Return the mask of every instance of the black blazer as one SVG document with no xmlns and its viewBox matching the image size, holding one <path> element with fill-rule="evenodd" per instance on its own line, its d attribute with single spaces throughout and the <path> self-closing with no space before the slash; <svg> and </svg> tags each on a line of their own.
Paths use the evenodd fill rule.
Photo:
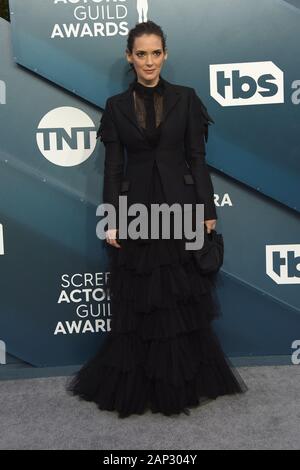
<svg viewBox="0 0 300 470">
<path fill-rule="evenodd" d="M 134 99 L 131 83 L 126 91 L 108 98 L 100 122 L 97 135 L 105 146 L 105 155 L 103 197 L 103 202 L 113 204 L 118 211 L 118 195 L 127 195 L 127 205 L 138 202 L 146 204 L 153 164 L 155 159 L 160 173 L 167 204 L 178 203 L 204 203 L 204 219 L 217 219 L 212 181 L 205 160 L 205 144 L 208 138 L 208 125 L 213 121 L 203 103 L 193 88 L 172 84 L 164 79 L 165 85 L 163 107 L 163 117 L 161 125 L 161 134 L 158 146 L 153 149 L 148 141 L 136 118 L 134 107 Z"/>
</svg>

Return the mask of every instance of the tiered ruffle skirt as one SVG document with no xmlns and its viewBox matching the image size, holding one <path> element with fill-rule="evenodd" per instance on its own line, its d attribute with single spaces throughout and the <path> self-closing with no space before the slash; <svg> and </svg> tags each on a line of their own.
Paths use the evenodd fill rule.
<svg viewBox="0 0 300 470">
<path fill-rule="evenodd" d="M 160 412 L 167 416 L 183 412 L 189 415 L 189 409 L 222 395 L 244 393 L 248 388 L 223 351 L 212 326 L 212 321 L 221 315 L 215 288 L 216 278 L 200 274 L 190 251 L 185 249 L 183 239 L 163 239 L 133 240 L 129 238 L 121 241 L 121 249 L 107 245 L 110 262 L 110 276 L 108 285 L 111 295 L 111 308 L 112 314 L 111 329 L 98 351 L 77 373 L 67 385 L 68 391 L 82 399 L 95 402 L 101 410 L 117 411 L 120 418 L 143 413 L 149 409 L 153 412 Z M 150 202 L 164 202 L 164 195 L 157 169 L 154 165 Z"/>
</svg>

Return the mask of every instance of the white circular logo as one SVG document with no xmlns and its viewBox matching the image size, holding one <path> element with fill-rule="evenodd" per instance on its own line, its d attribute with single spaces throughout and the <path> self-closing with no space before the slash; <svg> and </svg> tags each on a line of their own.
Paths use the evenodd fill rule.
<svg viewBox="0 0 300 470">
<path fill-rule="evenodd" d="M 38 148 L 47 160 L 57 165 L 66 167 L 78 165 L 87 160 L 94 150 L 97 142 L 95 125 L 89 116 L 80 109 L 66 106 L 53 109 L 46 114 L 41 120 L 38 126 L 36 137 Z"/>
</svg>

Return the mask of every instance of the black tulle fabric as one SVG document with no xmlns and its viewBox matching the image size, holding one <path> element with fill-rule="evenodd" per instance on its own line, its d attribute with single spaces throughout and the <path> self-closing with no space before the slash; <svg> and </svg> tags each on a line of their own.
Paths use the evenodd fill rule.
<svg viewBox="0 0 300 470">
<path fill-rule="evenodd" d="M 212 326 L 212 321 L 221 315 L 221 311 L 215 288 L 216 278 L 200 275 L 190 251 L 184 249 L 184 239 L 160 239 L 133 240 L 129 238 L 121 240 L 122 248 L 118 249 L 107 244 L 110 276 L 107 286 L 110 290 L 112 315 L 111 330 L 106 336 L 99 350 L 68 383 L 67 390 L 83 399 L 95 402 L 101 410 L 117 411 L 120 418 L 143 413 L 149 409 L 154 413 L 159 412 L 167 416 L 182 413 L 189 414 L 189 409 L 222 395 L 241 393 L 247 390 L 246 384 L 225 355 Z M 165 197 L 156 163 L 153 167 L 150 202 L 165 202 Z M 151 128 L 151 140 L 155 134 Z M 147 96 L 154 96 L 155 90 Z M 154 119 L 146 121 L 154 123 Z M 139 96 L 143 96 L 141 89 Z"/>
</svg>

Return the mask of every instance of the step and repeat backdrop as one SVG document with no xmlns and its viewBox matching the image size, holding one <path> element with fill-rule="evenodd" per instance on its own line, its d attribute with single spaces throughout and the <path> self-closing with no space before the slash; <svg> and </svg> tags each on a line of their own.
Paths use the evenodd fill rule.
<svg viewBox="0 0 300 470">
<path fill-rule="evenodd" d="M 295 365 L 300 362 L 300 60 L 298 48 L 300 37 L 300 1 L 263 0 L 147 0 L 10 0 L 11 23 L 0 18 L 0 362 L 5 363 L 5 352 L 35 366 L 47 366 L 81 364 L 96 351 L 110 329 L 110 299 L 105 284 L 109 276 L 105 243 L 96 236 L 97 207 L 102 201 L 104 146 L 95 138 L 106 99 L 110 96 L 125 90 L 134 77 L 126 60 L 125 53 L 128 31 L 137 23 L 151 19 L 161 25 L 167 36 L 168 58 L 161 75 L 170 82 L 194 87 L 216 123 L 210 127 L 207 158 L 213 181 L 218 215 L 217 230 L 224 235 L 225 257 L 217 292 L 222 314 L 214 325 L 228 356 L 272 356 L 271 362 L 276 363 L 276 356 L 288 356 Z"/>
</svg>

